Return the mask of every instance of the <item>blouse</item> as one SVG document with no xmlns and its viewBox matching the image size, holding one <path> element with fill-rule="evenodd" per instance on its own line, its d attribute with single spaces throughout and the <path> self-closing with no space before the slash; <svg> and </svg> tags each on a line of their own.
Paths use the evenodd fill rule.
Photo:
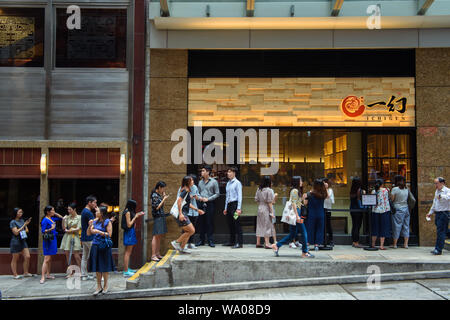
<svg viewBox="0 0 450 320">
<path fill-rule="evenodd" d="M 373 212 L 378 213 L 384 213 L 390 211 L 389 197 L 389 193 L 388 189 L 384 188 L 380 188 L 377 193 L 374 189 L 371 194 L 377 194 L 377 204 L 373 210 Z"/>
<path fill-rule="evenodd" d="M 157 208 L 161 203 L 163 199 L 161 195 L 159 193 L 155 192 L 153 192 L 151 197 L 152 205 L 152 216 L 155 218 L 162 217 L 165 215 L 163 207 L 165 206 L 163 204 L 158 210 Z"/>
</svg>

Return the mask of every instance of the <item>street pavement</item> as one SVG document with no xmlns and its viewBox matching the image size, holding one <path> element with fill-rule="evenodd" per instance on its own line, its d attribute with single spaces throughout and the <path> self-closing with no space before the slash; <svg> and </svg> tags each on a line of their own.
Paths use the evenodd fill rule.
<svg viewBox="0 0 450 320">
<path fill-rule="evenodd" d="M 265 299 L 268 289 L 272 299 L 321 299 L 367 299 L 383 297 L 387 299 L 395 299 L 399 298 L 410 299 L 441 299 L 449 297 L 450 279 L 427 279 L 413 281 L 381 282 L 381 290 L 376 291 L 368 290 L 365 284 L 325 285 L 251 290 L 241 291 L 237 294 L 230 292 L 200 294 L 189 296 L 195 299 L 228 299 L 226 298 Z M 11 275 L 0 275 L 0 288 L 3 299 L 39 298 L 48 297 L 65 299 L 85 295 L 91 295 L 96 289 L 96 279 L 76 282 L 67 280 L 63 274 L 55 274 L 56 279 L 47 281 L 43 284 L 39 283 L 40 276 L 36 275 L 31 278 L 13 279 Z M 322 251 L 314 252 L 316 259 L 321 261 L 340 260 L 354 261 L 375 260 L 386 260 L 394 262 L 408 261 L 439 262 L 450 263 L 450 252 L 446 251 L 440 256 L 430 255 L 431 247 L 416 247 L 393 249 L 382 251 L 367 251 L 347 246 L 337 246 L 331 251 Z M 190 255 L 177 255 L 176 259 L 195 259 L 200 256 L 204 259 L 219 259 L 232 257 L 237 260 L 244 259 L 254 260 L 265 259 L 275 260 L 280 259 L 298 260 L 302 252 L 298 249 L 291 249 L 286 246 L 280 250 L 280 258 L 273 257 L 272 250 L 256 249 L 254 245 L 247 245 L 242 249 L 234 249 L 218 245 L 214 248 L 203 246 L 197 249 L 192 249 Z M 121 272 L 117 273 L 110 273 L 110 293 L 125 293 L 126 281 Z M 276 263 L 272 271 L 276 273 Z M 170 299 L 166 295 L 163 299 Z"/>
</svg>

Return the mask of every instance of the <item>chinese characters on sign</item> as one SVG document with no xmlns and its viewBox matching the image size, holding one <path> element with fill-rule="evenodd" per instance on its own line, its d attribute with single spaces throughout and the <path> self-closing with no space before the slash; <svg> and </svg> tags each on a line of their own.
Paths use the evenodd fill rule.
<svg viewBox="0 0 450 320">
<path fill-rule="evenodd" d="M 364 104 L 364 97 L 359 98 L 355 96 L 348 96 L 341 101 L 341 106 L 343 113 L 349 117 L 354 118 L 361 116 L 364 112 L 366 108 Z M 388 102 L 382 101 L 378 101 L 373 103 L 367 104 L 367 108 L 372 108 L 376 106 L 382 106 L 386 107 L 388 112 L 391 113 L 397 112 L 403 115 L 406 111 L 407 101 L 407 97 L 401 97 L 396 100 L 396 96 L 392 95 L 391 96 Z M 371 117 L 367 116 L 367 120 L 375 120 L 375 118 L 381 118 L 379 117 Z M 392 114 L 382 116 L 385 118 L 392 118 Z"/>
</svg>

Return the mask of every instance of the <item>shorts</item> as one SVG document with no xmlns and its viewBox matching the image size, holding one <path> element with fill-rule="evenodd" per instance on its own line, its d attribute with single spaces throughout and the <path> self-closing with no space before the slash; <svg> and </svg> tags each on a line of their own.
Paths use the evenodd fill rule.
<svg viewBox="0 0 450 320">
<path fill-rule="evenodd" d="M 191 222 L 189 218 L 189 216 L 185 215 L 184 214 L 185 220 L 183 221 L 179 221 L 181 220 L 177 218 L 176 220 L 179 226 L 179 227 L 183 227 L 187 226 L 192 223 Z"/>
</svg>

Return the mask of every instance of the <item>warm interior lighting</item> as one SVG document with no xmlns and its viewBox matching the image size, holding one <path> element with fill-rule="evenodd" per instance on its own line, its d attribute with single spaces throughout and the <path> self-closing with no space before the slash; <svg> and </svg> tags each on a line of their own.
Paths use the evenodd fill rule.
<svg viewBox="0 0 450 320">
<path fill-rule="evenodd" d="M 120 209 L 119 206 L 114 206 L 114 211 L 115 213 L 119 212 Z"/>
<path fill-rule="evenodd" d="M 121 175 L 125 175 L 126 171 L 126 156 L 125 154 L 121 154 L 120 161 L 120 173 Z"/>
<path fill-rule="evenodd" d="M 40 166 L 40 170 L 42 175 L 46 175 L 47 173 L 47 155 L 45 154 L 41 154 Z"/>
</svg>

